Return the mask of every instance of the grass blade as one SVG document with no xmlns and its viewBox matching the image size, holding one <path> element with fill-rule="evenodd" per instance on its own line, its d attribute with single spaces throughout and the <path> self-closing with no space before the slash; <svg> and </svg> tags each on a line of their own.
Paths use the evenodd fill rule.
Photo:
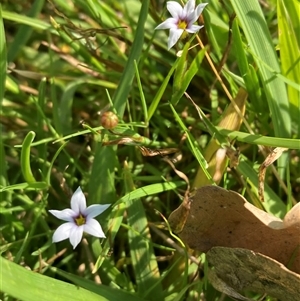
<svg viewBox="0 0 300 301">
<path fill-rule="evenodd" d="M 265 19 L 258 2 L 249 0 L 242 1 L 236 0 L 232 0 L 231 2 L 233 6 L 242 27 L 259 70 L 260 78 L 263 84 L 271 115 L 276 136 L 281 137 L 289 137 L 291 132 L 291 120 L 289 112 L 289 101 L 288 101 L 286 88 L 284 83 L 265 67 L 265 63 L 276 72 L 281 73 L 280 67 L 278 61 L 270 34 Z"/>
<path fill-rule="evenodd" d="M 278 0 L 278 16 L 279 38 L 280 54 L 282 66 L 282 73 L 290 80 L 295 83 L 300 83 L 300 56 L 299 45 L 297 41 L 297 36 L 300 33 L 295 31 L 296 25 L 299 21 L 300 3 L 293 0 Z M 290 105 L 290 111 L 293 121 L 298 125 L 300 118 L 300 91 L 289 85 L 287 87 Z M 298 11 L 298 16 L 293 14 Z M 298 127 L 298 136 L 300 135 Z"/>
</svg>

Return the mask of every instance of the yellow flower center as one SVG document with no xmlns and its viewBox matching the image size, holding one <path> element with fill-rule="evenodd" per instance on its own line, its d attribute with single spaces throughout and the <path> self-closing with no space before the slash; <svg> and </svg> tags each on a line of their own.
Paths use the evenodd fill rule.
<svg viewBox="0 0 300 301">
<path fill-rule="evenodd" d="M 83 225 L 87 222 L 86 221 L 85 217 L 80 214 L 76 219 L 75 217 L 75 221 L 78 227 L 79 226 Z"/>
<path fill-rule="evenodd" d="M 180 20 L 177 25 L 179 29 L 186 29 L 187 25 L 186 21 L 182 20 Z"/>
</svg>

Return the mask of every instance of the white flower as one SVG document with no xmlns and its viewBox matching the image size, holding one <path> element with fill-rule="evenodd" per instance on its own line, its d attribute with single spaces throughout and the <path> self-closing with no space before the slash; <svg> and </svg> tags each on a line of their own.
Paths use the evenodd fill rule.
<svg viewBox="0 0 300 301">
<path fill-rule="evenodd" d="M 189 0 L 182 9 L 180 4 L 174 1 L 167 1 L 167 8 L 173 18 L 169 18 L 156 27 L 155 29 L 170 29 L 170 32 L 168 42 L 168 49 L 174 46 L 184 32 L 195 33 L 200 30 L 204 26 L 192 25 L 199 17 L 205 7 L 208 3 L 199 4 L 195 10 L 195 0 Z"/>
<path fill-rule="evenodd" d="M 58 227 L 56 231 L 54 232 L 52 240 L 55 243 L 69 238 L 74 250 L 82 238 L 83 232 L 85 232 L 96 237 L 101 237 L 105 238 L 105 235 L 98 221 L 93 218 L 97 216 L 107 209 L 111 204 L 99 205 L 92 205 L 86 208 L 86 199 L 80 187 L 79 186 L 72 196 L 71 201 L 71 209 L 65 209 L 61 211 L 57 210 L 49 210 L 49 212 L 59 219 L 63 220 L 67 222 Z"/>
</svg>

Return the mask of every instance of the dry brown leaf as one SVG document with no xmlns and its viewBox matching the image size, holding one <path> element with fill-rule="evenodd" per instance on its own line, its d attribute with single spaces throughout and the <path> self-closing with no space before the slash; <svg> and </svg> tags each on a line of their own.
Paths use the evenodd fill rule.
<svg viewBox="0 0 300 301">
<path fill-rule="evenodd" d="M 283 221 L 284 226 L 285 228 L 293 226 L 298 227 L 300 234 L 300 203 L 297 203 L 286 215 Z"/>
<path fill-rule="evenodd" d="M 246 297 L 245 297 L 236 291 L 236 289 L 235 289 L 229 285 L 224 281 L 220 278 L 218 276 L 215 270 L 210 270 L 208 276 L 209 281 L 213 286 L 215 289 L 225 294 L 238 300 L 247 301 L 251 301 L 253 300 Z"/>
<path fill-rule="evenodd" d="M 282 154 L 284 151 L 288 150 L 288 148 L 284 148 L 278 147 L 274 149 L 268 155 L 264 162 L 263 162 L 259 168 L 259 174 L 258 176 L 259 180 L 258 191 L 259 197 L 262 202 L 264 201 L 264 185 L 265 175 L 267 167 L 274 163 Z"/>
<path fill-rule="evenodd" d="M 190 248 L 204 252 L 209 251 L 212 247 L 219 246 L 235 248 L 245 248 L 268 256 L 287 266 L 293 271 L 300 273 L 300 252 L 299 248 L 300 242 L 300 205 L 295 206 L 287 215 L 285 222 L 259 209 L 246 201 L 244 197 L 235 192 L 226 190 L 216 186 L 205 186 L 196 190 L 194 194 L 189 200 L 184 202 L 181 206 L 171 213 L 169 220 L 171 228 L 177 230 L 180 237 Z"/>
<path fill-rule="evenodd" d="M 300 276 L 284 267 L 282 264 L 266 256 L 246 249 L 235 248 L 213 247 L 207 254 L 207 258 L 209 262 L 214 268 L 209 275 L 209 280 L 215 288 L 231 296 L 240 300 L 248 300 L 237 292 L 244 290 L 248 290 L 273 296 L 283 301 L 293 301 L 300 300 Z"/>
<path fill-rule="evenodd" d="M 150 157 L 159 155 L 163 156 L 168 155 L 173 153 L 177 153 L 179 150 L 178 148 L 174 148 L 156 149 L 151 149 L 143 146 L 139 146 L 139 148 L 143 156 L 150 156 Z"/>
</svg>

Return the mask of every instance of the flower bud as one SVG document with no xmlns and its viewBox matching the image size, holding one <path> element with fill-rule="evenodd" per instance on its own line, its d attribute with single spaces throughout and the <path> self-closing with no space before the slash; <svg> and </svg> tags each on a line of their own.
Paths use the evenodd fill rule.
<svg viewBox="0 0 300 301">
<path fill-rule="evenodd" d="M 101 125 L 106 129 L 111 129 L 115 128 L 118 124 L 118 119 L 117 115 L 110 111 L 106 111 L 108 112 L 104 112 L 101 116 Z"/>
</svg>

